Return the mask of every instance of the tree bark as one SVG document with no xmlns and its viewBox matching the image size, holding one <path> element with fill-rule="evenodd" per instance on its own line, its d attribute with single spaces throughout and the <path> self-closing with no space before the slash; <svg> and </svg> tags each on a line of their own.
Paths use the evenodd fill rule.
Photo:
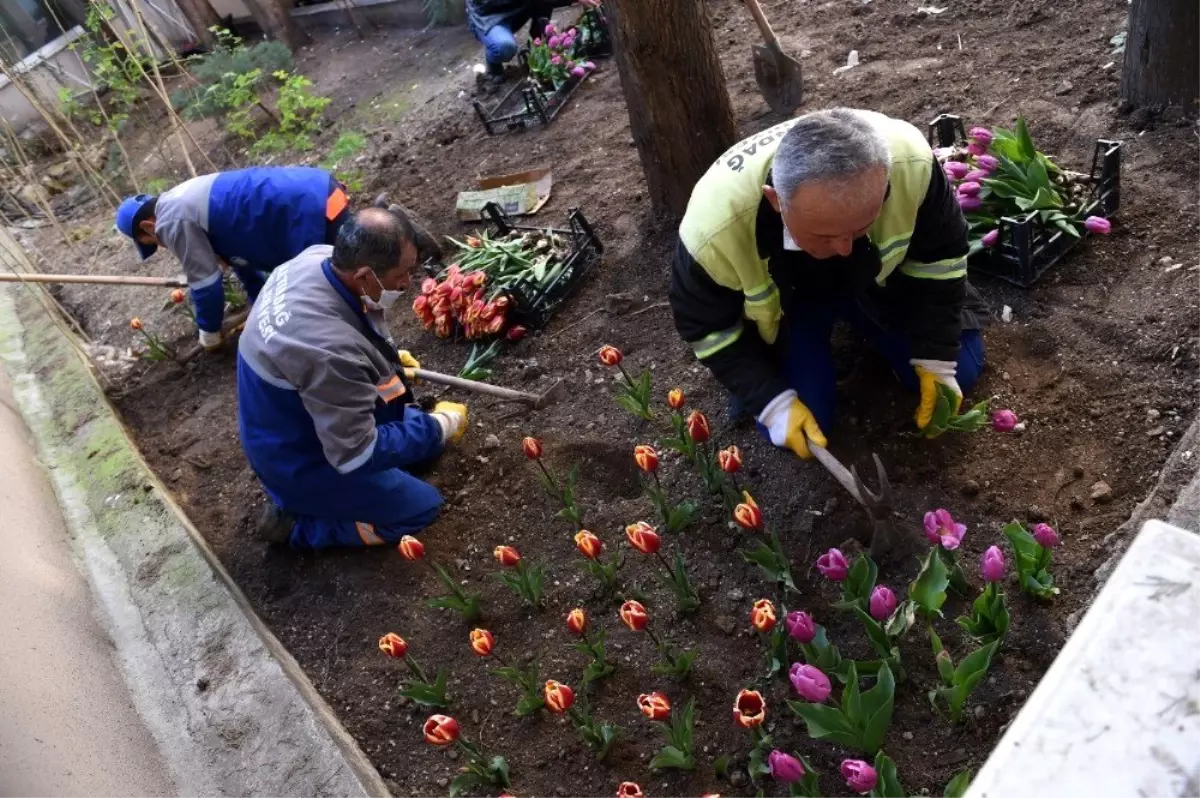
<svg viewBox="0 0 1200 798">
<path fill-rule="evenodd" d="M 737 141 L 737 131 L 704 0 L 606 0 L 605 5 L 614 41 L 615 56 L 629 115 L 632 135 L 646 178 L 653 208 L 676 217 L 682 216 L 695 183 L 721 154 Z"/>
<path fill-rule="evenodd" d="M 176 4 L 197 36 L 197 41 L 206 46 L 214 45 L 215 37 L 209 28 L 220 26 L 222 24 L 219 16 L 207 0 L 175 0 Z"/>
<path fill-rule="evenodd" d="M 293 4 L 290 0 L 243 0 L 256 23 L 267 37 L 279 40 L 294 50 L 309 41 L 308 35 L 295 24 L 289 15 Z"/>
<path fill-rule="evenodd" d="M 1200 90 L 1200 71 L 1197 67 L 1197 53 L 1200 46 L 1200 4 L 1195 0 L 1133 0 L 1129 15 L 1122 83 L 1123 98 L 1135 107 L 1149 106 L 1182 105 L 1188 110 L 1195 110 Z"/>
</svg>

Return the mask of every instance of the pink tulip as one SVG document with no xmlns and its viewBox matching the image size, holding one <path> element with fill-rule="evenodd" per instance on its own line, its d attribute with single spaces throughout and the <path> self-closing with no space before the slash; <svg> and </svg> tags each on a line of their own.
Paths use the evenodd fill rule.
<svg viewBox="0 0 1200 798">
<path fill-rule="evenodd" d="M 989 145 L 993 139 L 993 134 L 989 129 L 981 127 L 972 127 L 968 133 L 969 139 L 985 147 Z"/>
<path fill-rule="evenodd" d="M 969 155 L 977 157 L 987 154 L 988 149 L 986 145 L 982 145 L 975 142 L 970 142 L 966 149 Z"/>
<path fill-rule="evenodd" d="M 582 64 L 583 67 L 590 72 L 596 69 L 595 63 L 591 61 L 587 61 Z"/>
<path fill-rule="evenodd" d="M 981 557 L 980 568 L 983 579 L 988 582 L 999 582 L 1005 579 L 1006 565 L 1004 555 L 998 547 L 993 545 L 987 549 Z"/>
<path fill-rule="evenodd" d="M 982 155 L 977 158 L 976 163 L 977 167 L 989 173 L 993 172 L 998 167 L 999 163 L 998 159 L 991 155 Z"/>
<path fill-rule="evenodd" d="M 963 181 L 980 182 L 989 177 L 990 173 L 981 169 L 974 169 L 966 174 Z"/>
<path fill-rule="evenodd" d="M 1000 233 L 999 229 L 993 229 L 987 233 L 982 237 L 981 242 L 985 247 L 994 247 L 998 244 Z"/>
<path fill-rule="evenodd" d="M 992 415 L 992 425 L 994 430 L 998 432 L 1010 432 L 1014 430 L 1019 422 L 1018 416 L 1012 410 L 1006 409 L 994 411 Z"/>
<path fill-rule="evenodd" d="M 571 75 L 575 77 L 582 77 L 587 74 L 587 71 L 581 66 L 578 65 L 570 70 Z"/>
<path fill-rule="evenodd" d="M 1084 227 L 1091 233 L 1102 235 L 1108 235 L 1111 231 L 1111 222 L 1106 218 L 1095 216 L 1088 216 L 1084 222 Z"/>
<path fill-rule="evenodd" d="M 869 793 L 875 788 L 878 778 L 876 770 L 863 760 L 848 760 L 841 762 L 840 772 L 852 790 L 861 794 Z"/>
<path fill-rule="evenodd" d="M 533 45 L 536 46 L 541 46 L 542 42 L 543 41 L 539 38 L 535 38 L 533 41 Z"/>
<path fill-rule="evenodd" d="M 816 637 L 816 624 L 808 613 L 801 611 L 791 611 L 785 617 L 785 624 L 789 634 L 793 639 L 802 644 L 810 643 Z"/>
<path fill-rule="evenodd" d="M 1045 548 L 1057 548 L 1060 544 L 1060 540 L 1055 530 L 1047 524 L 1043 523 L 1038 523 L 1033 529 L 1032 534 L 1037 543 Z"/>
<path fill-rule="evenodd" d="M 977 211 L 982 208 L 982 201 L 979 197 L 959 194 L 957 200 L 960 207 L 964 212 L 972 212 Z"/>
<path fill-rule="evenodd" d="M 789 679 L 796 692 L 807 701 L 814 703 L 824 703 L 828 698 L 832 690 L 830 680 L 822 671 L 814 666 L 797 662 L 792 665 L 789 671 Z"/>
<path fill-rule="evenodd" d="M 981 192 L 982 188 L 980 183 L 972 181 L 964 181 L 957 186 L 957 193 L 961 196 L 968 196 L 972 197 L 976 196 Z"/>
<path fill-rule="evenodd" d="M 956 523 L 949 511 L 940 508 L 926 513 L 923 520 L 924 530 L 927 537 L 934 545 L 940 545 L 947 550 L 954 550 L 958 548 L 967 528 L 964 524 Z"/>
<path fill-rule="evenodd" d="M 545 35 L 551 35 L 556 34 L 557 30 L 553 23 L 548 23 L 545 25 L 544 32 Z"/>
<path fill-rule="evenodd" d="M 970 167 L 965 163 L 957 161 L 948 161 L 943 164 L 944 171 L 955 180 L 961 180 L 970 171 Z"/>
<path fill-rule="evenodd" d="M 562 37 L 558 35 L 553 35 L 549 40 L 549 46 L 553 49 L 559 49 L 562 44 Z"/>
<path fill-rule="evenodd" d="M 843 553 L 835 548 L 831 548 L 817 560 L 816 567 L 824 576 L 832 581 L 839 582 L 845 580 L 849 570 L 849 565 Z"/>
<path fill-rule="evenodd" d="M 773 779 L 783 784 L 792 784 L 801 780 L 807 774 L 801 762 L 795 757 L 777 749 L 770 752 L 768 759 L 768 763 L 771 775 Z"/>
<path fill-rule="evenodd" d="M 561 65 L 563 60 L 560 55 L 554 55 L 551 59 L 551 63 L 554 65 Z"/>
<path fill-rule="evenodd" d="M 891 617 L 897 606 L 897 598 L 891 589 L 880 584 L 873 589 L 869 602 L 870 617 L 881 623 Z"/>
</svg>

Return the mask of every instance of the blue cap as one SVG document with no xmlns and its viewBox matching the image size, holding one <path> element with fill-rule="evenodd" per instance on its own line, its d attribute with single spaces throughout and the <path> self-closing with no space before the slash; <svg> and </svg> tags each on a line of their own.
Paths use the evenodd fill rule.
<svg viewBox="0 0 1200 798">
<path fill-rule="evenodd" d="M 158 244 L 144 244 L 138 241 L 135 234 L 135 224 L 139 213 L 147 203 L 155 199 L 154 195 L 141 194 L 123 199 L 117 210 L 116 217 L 116 226 L 119 231 L 133 240 L 142 259 L 145 260 L 156 252 Z"/>
</svg>

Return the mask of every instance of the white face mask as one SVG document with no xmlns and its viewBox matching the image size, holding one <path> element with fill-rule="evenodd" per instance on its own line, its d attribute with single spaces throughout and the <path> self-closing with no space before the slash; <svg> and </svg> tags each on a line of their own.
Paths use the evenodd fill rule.
<svg viewBox="0 0 1200 798">
<path fill-rule="evenodd" d="M 374 300 L 365 294 L 361 297 L 365 307 L 370 310 L 375 311 L 385 311 L 391 307 L 399 300 L 403 293 L 401 290 L 390 290 L 383 287 L 381 282 L 375 274 L 371 272 L 372 276 L 380 286 L 381 290 L 381 294 L 379 300 Z"/>
</svg>

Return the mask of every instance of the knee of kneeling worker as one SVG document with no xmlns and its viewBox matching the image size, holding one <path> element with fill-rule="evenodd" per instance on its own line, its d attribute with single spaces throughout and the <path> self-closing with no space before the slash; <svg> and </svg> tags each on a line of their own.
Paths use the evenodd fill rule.
<svg viewBox="0 0 1200 798">
<path fill-rule="evenodd" d="M 985 362 L 985 354 L 982 336 L 980 330 L 968 330 L 963 333 L 961 341 L 961 349 L 956 372 L 956 377 L 962 390 L 966 392 L 971 390 L 982 374 Z"/>
</svg>

